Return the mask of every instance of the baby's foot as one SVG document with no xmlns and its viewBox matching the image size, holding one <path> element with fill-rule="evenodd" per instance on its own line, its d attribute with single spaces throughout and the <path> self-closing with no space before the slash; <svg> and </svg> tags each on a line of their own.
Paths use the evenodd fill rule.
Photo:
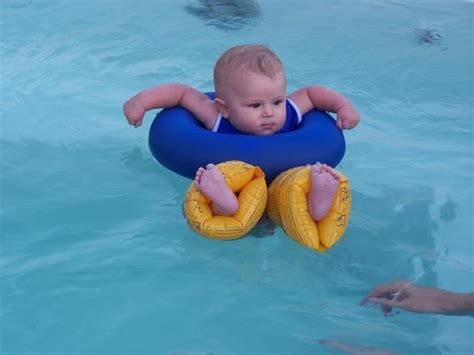
<svg viewBox="0 0 474 355">
<path fill-rule="evenodd" d="M 238 209 L 238 201 L 236 196 L 228 186 L 223 175 L 214 164 L 209 164 L 204 168 L 200 167 L 197 171 L 194 181 L 199 190 L 211 201 L 211 207 L 214 213 L 220 215 L 232 215 L 236 213 Z"/>
<path fill-rule="evenodd" d="M 324 164 L 317 163 L 311 167 L 311 189 L 308 196 L 308 209 L 310 214 L 314 220 L 319 221 L 325 218 L 333 204 L 339 184 L 340 177 L 335 170 Z"/>
</svg>

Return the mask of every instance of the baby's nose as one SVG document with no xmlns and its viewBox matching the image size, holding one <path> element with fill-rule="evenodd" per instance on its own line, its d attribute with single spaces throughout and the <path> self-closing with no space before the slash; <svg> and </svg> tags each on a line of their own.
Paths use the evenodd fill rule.
<svg viewBox="0 0 474 355">
<path fill-rule="evenodd" d="M 262 115 L 265 117 L 269 117 L 273 116 L 273 107 L 270 105 L 264 105 Z"/>
</svg>

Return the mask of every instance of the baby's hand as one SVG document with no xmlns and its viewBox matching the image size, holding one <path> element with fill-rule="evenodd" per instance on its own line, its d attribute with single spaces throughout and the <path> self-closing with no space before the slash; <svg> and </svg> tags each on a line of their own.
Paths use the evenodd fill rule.
<svg viewBox="0 0 474 355">
<path fill-rule="evenodd" d="M 135 127 L 139 127 L 142 123 L 146 110 L 138 103 L 136 101 L 134 98 L 130 98 L 124 105 L 123 110 L 127 120 L 129 124 L 134 126 Z"/>
<path fill-rule="evenodd" d="M 349 104 L 342 106 L 337 112 L 337 123 L 336 121 L 337 126 L 341 129 L 351 129 L 355 127 L 359 122 L 360 120 L 360 116 L 359 114 L 351 104 Z"/>
</svg>

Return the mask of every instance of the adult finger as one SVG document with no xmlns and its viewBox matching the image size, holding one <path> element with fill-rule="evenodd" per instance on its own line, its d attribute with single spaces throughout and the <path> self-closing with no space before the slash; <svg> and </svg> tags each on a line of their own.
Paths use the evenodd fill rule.
<svg viewBox="0 0 474 355">
<path fill-rule="evenodd" d="M 382 298 L 372 297 L 368 299 L 368 302 L 378 304 L 385 306 L 394 307 L 400 307 L 401 302 L 394 299 Z"/>
<path fill-rule="evenodd" d="M 410 285 L 410 283 L 403 281 L 394 281 L 389 283 L 380 285 L 376 287 L 372 290 L 370 294 L 377 295 L 377 294 L 386 293 L 397 292 L 403 289 L 404 289 Z"/>
<path fill-rule="evenodd" d="M 388 305 L 381 304 L 380 307 L 381 311 L 382 311 L 384 316 L 386 317 L 390 315 L 392 311 L 392 307 L 390 306 L 386 306 Z"/>
<path fill-rule="evenodd" d="M 359 304 L 363 305 L 367 303 L 371 297 L 388 297 L 389 294 L 392 294 L 397 292 L 406 287 L 407 287 L 408 283 L 407 282 L 399 281 L 394 281 L 389 283 L 380 285 L 374 288 L 361 300 Z"/>
</svg>

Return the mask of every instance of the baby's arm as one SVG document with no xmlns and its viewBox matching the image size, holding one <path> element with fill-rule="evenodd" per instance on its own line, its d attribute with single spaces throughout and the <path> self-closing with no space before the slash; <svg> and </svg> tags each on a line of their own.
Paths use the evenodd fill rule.
<svg viewBox="0 0 474 355">
<path fill-rule="evenodd" d="M 130 125 L 138 127 L 142 124 L 144 114 L 149 110 L 153 109 L 170 107 L 180 105 L 192 112 L 205 127 L 209 129 L 213 128 L 218 112 L 214 101 L 202 93 L 197 90 L 187 86 L 179 84 L 165 84 L 150 88 L 140 92 L 125 102 L 123 109 L 126 117 Z"/>
<path fill-rule="evenodd" d="M 314 108 L 324 111 L 332 112 L 337 114 L 337 126 L 341 129 L 352 129 L 357 125 L 360 119 L 359 114 L 348 99 L 334 91 L 320 86 L 309 86 L 298 90 L 290 95 L 289 98 L 293 100 L 303 115 L 307 112 Z"/>
</svg>

